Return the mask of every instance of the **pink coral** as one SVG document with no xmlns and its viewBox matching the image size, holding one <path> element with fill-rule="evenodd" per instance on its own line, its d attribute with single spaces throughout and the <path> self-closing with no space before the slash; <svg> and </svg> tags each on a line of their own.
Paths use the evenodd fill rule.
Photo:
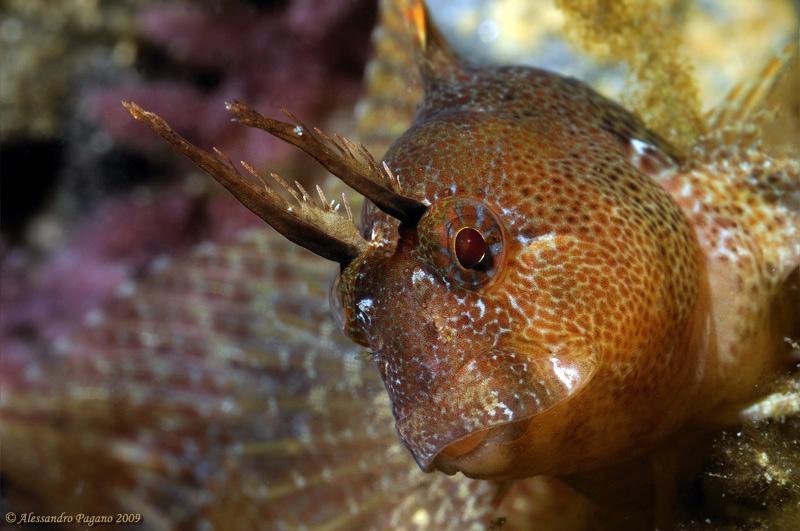
<svg viewBox="0 0 800 531">
<path fill-rule="evenodd" d="M 244 228 L 262 224 L 258 218 L 243 209 L 231 196 L 189 196 L 176 187 L 164 192 L 153 202 L 141 205 L 129 198 L 108 199 L 82 221 L 63 244 L 42 262 L 37 262 L 32 252 L 22 248 L 0 250 L 2 258 L 0 304 L 3 310 L 0 326 L 0 349 L 3 353 L 3 383 L 14 382 L 20 377 L 20 372 L 37 354 L 39 347 L 47 346 L 82 324 L 90 310 L 108 301 L 127 280 L 137 277 L 156 256 L 170 254 L 179 254 L 201 239 L 224 241 Z"/>
<path fill-rule="evenodd" d="M 259 9 L 247 1 L 228 2 L 216 10 L 190 3 L 154 4 L 139 15 L 143 44 L 140 48 L 140 84 L 108 88 L 92 84 L 79 99 L 102 128 L 110 132 L 120 148 L 138 150 L 162 145 L 122 108 L 120 100 L 132 100 L 164 115 L 179 132 L 207 148 L 214 144 L 235 159 L 276 170 L 292 150 L 264 133 L 231 123 L 223 102 L 236 98 L 246 101 L 268 113 L 283 103 L 311 124 L 318 124 L 339 107 L 352 105 L 359 95 L 363 66 L 370 48 L 369 37 L 374 21 L 375 4 L 365 1 L 298 0 L 281 7 Z M 0 335 L 4 383 L 16 381 L 23 367 L 60 336 L 81 325 L 87 311 L 108 301 L 122 282 L 137 277 L 158 254 L 180 254 L 202 239 L 224 241 L 245 226 L 264 225 L 226 194 L 188 195 L 180 185 L 169 185 L 144 206 L 131 197 L 106 198 L 71 228 L 63 221 L 67 235 L 64 242 L 43 256 L 25 247 L 0 246 L 0 280 L 2 284 Z M 81 174 L 82 183 L 96 182 L 98 176 Z M 72 139 L 91 155 L 84 137 Z"/>
<path fill-rule="evenodd" d="M 284 104 L 302 118 L 319 123 L 322 117 L 344 105 L 351 106 L 360 94 L 361 70 L 369 49 L 368 35 L 374 19 L 374 7 L 364 2 L 301 0 L 290 3 L 280 15 L 239 3 L 230 4 L 218 13 L 189 4 L 154 6 L 140 16 L 144 40 L 162 51 L 169 69 L 184 73 L 183 79 L 172 77 L 112 91 L 91 91 L 85 99 L 92 112 L 120 143 L 142 147 L 156 142 L 151 135 L 143 135 L 141 126 L 135 123 L 119 104 L 120 100 L 133 101 L 165 117 L 176 130 L 204 147 L 214 146 L 258 166 L 285 156 L 290 150 L 274 139 L 231 123 L 223 102 L 239 99 L 266 113 Z M 198 77 L 204 77 L 207 86 L 199 86 Z"/>
</svg>

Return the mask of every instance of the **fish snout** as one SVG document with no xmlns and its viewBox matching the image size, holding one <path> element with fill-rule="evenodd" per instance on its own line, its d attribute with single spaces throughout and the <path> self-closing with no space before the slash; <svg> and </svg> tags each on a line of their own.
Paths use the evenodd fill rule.
<svg viewBox="0 0 800 531">
<path fill-rule="evenodd" d="M 591 358 L 571 358 L 563 355 L 533 358 L 519 351 L 503 348 L 493 348 L 485 351 L 465 365 L 455 373 L 450 384 L 442 386 L 428 400 L 395 421 L 398 433 L 422 470 L 429 472 L 437 468 L 451 474 L 463 470 L 461 462 L 479 455 L 479 469 L 492 471 L 493 449 L 517 439 L 524 433 L 532 417 L 547 410 L 576 393 L 594 373 L 595 360 Z"/>
</svg>

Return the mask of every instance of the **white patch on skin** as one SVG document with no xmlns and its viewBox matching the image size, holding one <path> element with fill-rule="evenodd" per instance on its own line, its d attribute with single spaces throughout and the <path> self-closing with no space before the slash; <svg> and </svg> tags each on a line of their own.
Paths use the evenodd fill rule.
<svg viewBox="0 0 800 531">
<path fill-rule="evenodd" d="M 527 242 L 521 239 L 520 239 L 526 247 L 530 245 L 533 241 L 540 242 L 549 242 L 551 250 L 557 250 L 558 234 L 554 231 L 532 238 L 529 238 Z M 534 252 L 538 252 L 539 247 L 538 245 L 534 248 Z"/>
<path fill-rule="evenodd" d="M 510 303 L 516 310 L 524 313 L 520 306 L 519 305 L 515 297 L 509 294 L 508 293 L 507 297 Z"/>
<path fill-rule="evenodd" d="M 477 364 L 475 360 L 473 360 L 469 362 L 465 368 L 466 371 L 471 373 L 472 372 L 476 369 L 476 364 Z"/>
<path fill-rule="evenodd" d="M 579 376 L 576 370 L 571 368 L 565 367 L 561 365 L 561 361 L 557 358 L 551 358 L 548 360 L 552 363 L 555 375 L 559 378 L 569 391 L 572 391 L 579 379 Z"/>
<path fill-rule="evenodd" d="M 504 410 L 504 412 L 509 420 L 513 419 L 514 414 L 512 410 L 509 409 L 507 405 L 503 402 L 499 402 L 498 405 L 500 407 Z"/>
<path fill-rule="evenodd" d="M 726 256 L 733 264 L 739 261 L 740 250 L 737 245 L 736 250 L 732 251 L 727 248 L 727 243 L 728 239 L 734 236 L 734 232 L 728 229 L 719 229 L 719 239 L 715 254 L 722 256 Z"/>
<path fill-rule="evenodd" d="M 478 301 L 476 304 L 476 305 L 480 310 L 480 318 L 483 318 L 485 313 L 485 306 L 482 300 L 478 300 Z"/>
<path fill-rule="evenodd" d="M 523 248 L 527 248 L 532 242 L 539 239 L 539 237 L 529 237 L 521 235 L 519 235 L 515 237 L 519 241 Z"/>
<path fill-rule="evenodd" d="M 427 278 L 432 285 L 434 282 L 433 278 L 422 270 L 421 268 L 416 268 L 412 274 L 412 283 L 416 287 L 420 283 Z"/>
<path fill-rule="evenodd" d="M 636 152 L 640 155 L 644 155 L 647 154 L 648 150 L 652 149 L 652 147 L 646 143 L 637 139 L 631 139 L 631 145 Z"/>
</svg>

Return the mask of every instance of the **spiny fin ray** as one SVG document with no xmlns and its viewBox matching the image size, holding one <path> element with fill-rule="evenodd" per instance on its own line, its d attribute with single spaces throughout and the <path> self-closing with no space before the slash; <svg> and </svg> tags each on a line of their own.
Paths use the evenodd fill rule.
<svg viewBox="0 0 800 531">
<path fill-rule="evenodd" d="M 743 148 L 757 147 L 760 143 L 763 129 L 775 116 L 778 109 L 769 107 L 768 100 L 773 90 L 793 62 L 797 60 L 798 45 L 793 43 L 788 45 L 775 57 L 770 60 L 757 79 L 735 86 L 722 103 L 706 115 L 708 133 L 701 144 L 707 147 L 716 144 L 722 146 L 735 144 Z"/>
</svg>

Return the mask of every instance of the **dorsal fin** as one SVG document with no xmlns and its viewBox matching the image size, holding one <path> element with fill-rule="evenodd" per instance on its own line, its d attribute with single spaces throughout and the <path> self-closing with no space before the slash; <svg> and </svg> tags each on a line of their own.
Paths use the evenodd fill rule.
<svg viewBox="0 0 800 531">
<path fill-rule="evenodd" d="M 416 65 L 404 0 L 381 0 L 380 5 L 379 24 L 373 32 L 374 55 L 365 70 L 365 94 L 355 109 L 356 127 L 356 137 L 365 144 L 368 150 L 377 156 L 382 156 L 392 142 L 411 126 L 419 103 L 422 99 L 423 87 Z"/>
<path fill-rule="evenodd" d="M 735 145 L 744 149 L 758 146 L 761 142 L 764 125 L 774 118 L 779 104 L 769 101 L 775 87 L 797 60 L 798 46 L 794 43 L 785 47 L 780 54 L 769 61 L 758 78 L 741 83 L 732 89 L 724 101 L 706 115 L 708 134 L 706 140 L 713 138 L 718 145 Z"/>
<path fill-rule="evenodd" d="M 422 0 L 406 0 L 406 6 L 405 13 L 414 46 L 416 61 L 426 86 L 432 81 L 438 78 L 452 78 L 461 68 L 462 61 L 453 50 L 432 19 L 429 11 Z"/>
</svg>

